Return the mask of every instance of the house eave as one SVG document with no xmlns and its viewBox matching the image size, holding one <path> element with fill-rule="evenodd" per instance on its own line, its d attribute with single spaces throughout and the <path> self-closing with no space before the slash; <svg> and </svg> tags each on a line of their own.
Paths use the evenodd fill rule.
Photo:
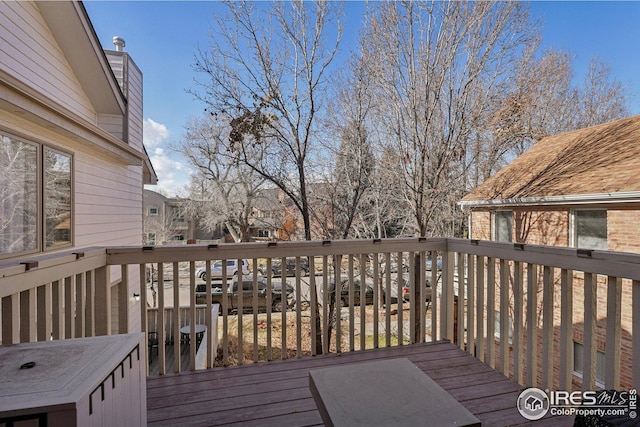
<svg viewBox="0 0 640 427">
<path fill-rule="evenodd" d="M 634 191 L 630 192 L 602 193 L 536 197 L 522 198 L 490 199 L 491 200 L 463 200 L 458 202 L 459 206 L 464 209 L 483 208 L 513 207 L 538 206 L 577 205 L 585 205 L 621 203 L 640 203 L 640 191 Z"/>
<path fill-rule="evenodd" d="M 37 4 L 41 14 L 52 32 L 94 107 L 98 113 L 120 115 L 124 114 L 126 109 L 124 96 L 110 67 L 84 7 L 81 2 L 74 1 L 66 2 L 59 2 L 39 1 Z"/>
</svg>

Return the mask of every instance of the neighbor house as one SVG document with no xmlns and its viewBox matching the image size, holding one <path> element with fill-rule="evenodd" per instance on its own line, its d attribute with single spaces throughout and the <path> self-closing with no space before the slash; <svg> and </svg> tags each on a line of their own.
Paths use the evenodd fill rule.
<svg viewBox="0 0 640 427">
<path fill-rule="evenodd" d="M 156 183 L 155 174 L 143 145 L 143 118 L 142 73 L 124 50 L 124 39 L 114 38 L 115 49 L 106 51 L 102 49 L 82 2 L 26 2 L 0 2 L 0 170 L 2 174 L 0 178 L 0 265 L 7 265 L 29 256 L 96 246 L 142 245 L 142 185 Z M 125 298 L 118 298 L 118 284 L 121 279 L 121 269 L 111 269 L 107 276 L 113 286 L 111 295 L 114 311 Z M 139 306 L 127 295 L 133 310 L 129 310 L 131 330 L 140 330 Z M 140 293 L 139 275 L 131 271 L 128 284 L 130 294 Z"/>
<path fill-rule="evenodd" d="M 640 253 L 640 174 L 637 166 L 640 155 L 640 115 L 542 139 L 491 178 L 464 197 L 458 204 L 469 213 L 470 238 L 529 244 L 560 246 L 576 248 L 580 256 L 589 257 L 596 250 L 603 250 Z M 597 364 L 598 380 L 604 375 L 606 299 L 607 295 L 605 284 L 600 281 L 597 292 L 598 346 Z M 630 339 L 631 323 L 631 284 L 626 280 L 622 285 L 623 364 L 630 365 L 630 342 L 625 343 L 624 338 Z M 574 327 L 574 351 L 582 347 L 583 306 L 575 305 L 573 309 Z M 584 301 L 582 285 L 574 287 L 574 296 Z M 580 357 L 574 360 L 574 369 L 578 378 L 582 369 Z M 561 298 L 559 294 L 554 303 L 559 306 Z"/>
<path fill-rule="evenodd" d="M 208 242 L 213 240 L 217 240 L 224 236 L 220 233 L 211 233 L 201 228 L 197 219 L 187 217 L 182 206 L 184 200 L 176 197 L 170 198 L 165 196 L 155 191 L 145 189 L 143 198 L 144 234 L 144 245 L 156 245 L 168 243 L 192 242 L 194 240 L 198 242 Z"/>
</svg>

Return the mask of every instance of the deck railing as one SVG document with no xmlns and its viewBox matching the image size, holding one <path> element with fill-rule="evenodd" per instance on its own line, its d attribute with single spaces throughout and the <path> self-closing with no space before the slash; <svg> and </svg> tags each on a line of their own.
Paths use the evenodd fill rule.
<svg viewBox="0 0 640 427">
<path fill-rule="evenodd" d="M 165 373 L 165 347 L 169 335 L 178 336 L 181 325 L 205 323 L 208 342 L 214 341 L 211 294 L 204 303 L 204 317 L 196 317 L 196 285 L 204 283 L 209 293 L 214 283 L 227 296 L 234 273 L 222 267 L 223 279 L 198 278 L 195 271 L 203 266 L 209 273 L 215 260 L 249 260 L 251 271 L 248 280 L 255 284 L 264 280 L 264 291 L 255 286 L 243 299 L 223 299 L 218 323 L 221 351 L 220 358 L 215 348 L 207 351 L 207 366 L 237 364 L 334 352 L 338 353 L 435 340 L 447 339 L 522 384 L 552 389 L 593 388 L 597 386 L 620 389 L 640 385 L 640 351 L 640 342 L 631 332 L 640 329 L 640 255 L 458 239 L 405 238 L 401 239 L 259 243 L 142 247 L 116 247 L 34 258 L 23 264 L 0 268 L 0 288 L 3 343 L 110 334 L 113 328 L 125 332 L 129 327 L 127 278 L 117 285 L 120 310 L 112 320 L 110 279 L 113 269 L 125 278 L 135 270 L 148 290 L 140 294 L 141 307 L 149 307 L 155 298 L 156 307 L 188 306 L 188 319 L 180 319 L 180 310 L 155 310 L 154 320 L 165 327 L 151 326 L 158 333 L 160 373 Z M 287 281 L 293 290 L 290 300 L 280 306 L 272 304 L 280 297 L 272 284 Z M 291 277 L 273 277 L 274 265 L 286 266 L 286 257 L 296 260 Z M 150 331 L 147 309 L 140 313 L 141 330 Z M 195 359 L 197 339 L 190 339 L 190 356 Z M 179 352 L 175 352 L 174 370 L 181 370 Z M 148 270 L 152 265 L 157 274 L 157 282 L 152 282 Z M 312 273 L 304 274 L 305 258 Z M 339 297 L 332 311 L 331 296 Z M 338 292 L 330 292 L 337 282 Z"/>
</svg>

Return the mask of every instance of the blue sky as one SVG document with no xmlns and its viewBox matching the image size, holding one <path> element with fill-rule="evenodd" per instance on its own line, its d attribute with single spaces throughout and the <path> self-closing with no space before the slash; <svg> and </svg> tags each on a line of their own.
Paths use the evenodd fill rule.
<svg viewBox="0 0 640 427">
<path fill-rule="evenodd" d="M 107 49 L 113 49 L 112 37 L 118 35 L 126 40 L 126 49 L 144 74 L 144 97 L 145 143 L 159 178 L 159 183 L 155 190 L 160 190 L 173 197 L 189 181 L 189 166 L 176 154 L 169 149 L 170 142 L 180 141 L 187 119 L 202 114 L 204 107 L 186 91 L 195 87 L 191 66 L 197 47 L 207 48 L 209 27 L 213 22 L 213 12 L 223 5 L 207 1 L 89 1 L 84 3 L 102 45 Z M 575 55 L 574 70 L 577 79 L 581 79 L 591 58 L 595 56 L 611 65 L 614 77 L 626 84 L 635 95 L 631 108 L 631 114 L 640 114 L 640 1 L 602 2 L 536 1 L 531 3 L 531 14 L 543 24 L 543 46 L 570 51 Z M 342 49 L 348 51 L 348 42 L 354 41 L 365 5 L 361 2 L 348 2 L 345 40 Z"/>
</svg>

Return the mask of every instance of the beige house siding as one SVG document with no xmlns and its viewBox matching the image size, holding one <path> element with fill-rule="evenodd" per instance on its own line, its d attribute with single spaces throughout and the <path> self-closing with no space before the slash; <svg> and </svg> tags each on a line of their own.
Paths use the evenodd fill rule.
<svg viewBox="0 0 640 427">
<path fill-rule="evenodd" d="M 60 22 L 66 22 L 86 30 L 86 34 L 78 33 L 73 36 L 87 39 L 79 53 L 100 63 L 102 53 L 94 50 L 100 44 L 89 29 L 81 4 L 65 3 L 59 10 L 51 5 L 39 5 L 26 2 L 0 2 L 0 82 L 9 82 L 0 86 L 3 95 L 0 101 L 0 131 L 71 154 L 73 158 L 73 217 L 72 221 L 73 247 L 142 245 L 142 214 L 143 162 L 146 158 L 142 142 L 142 75 L 131 59 L 129 99 L 124 100 L 113 77 L 103 69 L 96 73 L 79 65 L 77 56 L 75 68 L 67 60 L 63 46 L 55 37 L 61 33 Z M 140 306 L 133 300 L 133 293 L 140 293 L 139 271 L 129 271 L 129 330 L 140 330 Z M 110 97 L 86 91 L 81 82 L 93 81 L 103 89 L 115 88 Z M 120 268 L 111 267 L 111 284 L 120 282 Z M 112 304 L 113 314 L 118 310 L 117 287 L 113 287 Z M 58 20 L 57 33 L 48 27 L 49 20 Z M 92 102 L 97 103 L 110 110 L 97 112 Z M 130 109 L 129 113 L 118 114 L 119 104 Z M 60 20 L 60 14 L 72 13 L 68 21 Z M 123 131 L 123 123 L 128 123 L 130 128 Z"/>
<path fill-rule="evenodd" d="M 2 71 L 19 80 L 43 95 L 54 100 L 92 123 L 96 123 L 96 113 L 63 53 L 46 24 L 35 3 L 24 1 L 11 1 L 9 2 L 0 2 L 0 56 L 2 56 Z"/>
</svg>

